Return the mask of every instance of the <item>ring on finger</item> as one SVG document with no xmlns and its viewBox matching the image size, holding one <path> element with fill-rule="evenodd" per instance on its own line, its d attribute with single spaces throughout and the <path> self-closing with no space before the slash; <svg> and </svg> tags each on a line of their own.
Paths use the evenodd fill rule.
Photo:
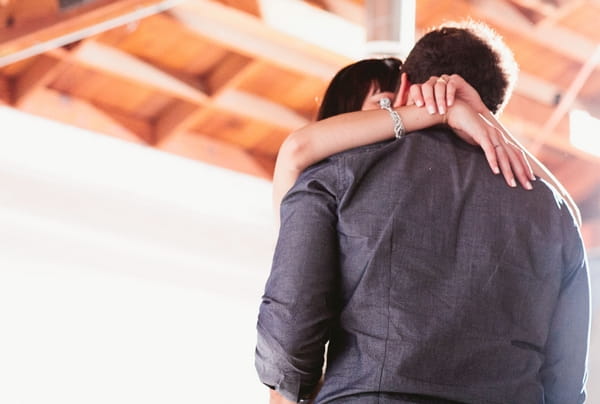
<svg viewBox="0 0 600 404">
<path fill-rule="evenodd" d="M 444 82 L 442 83 L 447 84 L 447 80 L 442 77 L 440 77 L 435 81 L 438 82 Z"/>
</svg>

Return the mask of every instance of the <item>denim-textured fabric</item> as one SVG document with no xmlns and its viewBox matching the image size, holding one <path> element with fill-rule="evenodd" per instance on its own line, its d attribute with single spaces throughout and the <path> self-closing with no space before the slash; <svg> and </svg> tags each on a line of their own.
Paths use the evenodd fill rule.
<svg viewBox="0 0 600 404">
<path fill-rule="evenodd" d="M 534 191 L 508 188 L 501 176 L 493 176 L 481 151 L 436 128 L 395 140 L 340 153 L 306 170 L 286 196 L 281 206 L 281 226 L 272 267 L 259 311 L 256 365 L 260 380 L 295 401 L 312 392 L 321 375 L 325 345 L 329 341 L 325 378 L 316 403 L 411 403 L 398 394 L 420 395 L 421 402 L 508 403 L 579 403 L 585 400 L 584 384 L 589 324 L 589 286 L 586 259 L 579 231 L 567 206 L 541 179 L 534 183 Z"/>
</svg>

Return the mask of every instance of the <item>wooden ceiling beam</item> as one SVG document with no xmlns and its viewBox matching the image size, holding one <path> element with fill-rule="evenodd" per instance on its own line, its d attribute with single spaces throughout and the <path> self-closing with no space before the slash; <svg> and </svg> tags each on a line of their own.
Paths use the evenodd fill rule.
<svg viewBox="0 0 600 404">
<path fill-rule="evenodd" d="M 5 77 L 0 75 L 0 105 L 7 104 L 11 104 L 11 86 L 8 79 Z"/>
<path fill-rule="evenodd" d="M 491 0 L 478 0 L 473 3 L 475 9 L 479 15 L 473 15 L 473 18 L 479 18 L 497 26 L 522 36 L 532 41 L 558 52 L 571 59 L 583 64 L 587 61 L 596 48 L 596 44 L 582 36 L 564 28 L 549 24 L 544 24 L 537 26 L 532 24 L 509 4 L 503 1 Z"/>
<path fill-rule="evenodd" d="M 154 132 L 150 137 L 151 144 L 158 144 L 165 138 L 174 133 L 187 130 L 197 122 L 206 106 L 213 103 L 222 109 L 287 128 L 296 128 L 307 120 L 289 109 L 260 97 L 237 91 L 233 93 L 226 92 L 224 97 L 220 98 L 218 93 L 212 98 L 200 90 L 145 62 L 121 50 L 89 40 L 70 52 L 60 49 L 53 50 L 47 53 L 60 60 L 55 62 L 74 63 L 160 91 L 175 97 L 178 101 L 157 120 Z M 243 81 L 245 77 L 255 72 L 262 65 L 252 63 L 228 83 L 223 86 L 220 91 L 232 88 Z M 39 87 L 43 81 L 46 85 L 56 74 L 54 69 L 48 66 L 46 71 L 39 67 L 40 73 L 35 75 Z"/>
<path fill-rule="evenodd" d="M 44 89 L 62 72 L 67 68 L 67 65 L 61 60 L 43 55 L 36 59 L 34 63 L 15 79 L 13 99 L 13 106 L 19 107 L 27 102 L 29 98 L 34 97 L 36 92 Z"/>
<path fill-rule="evenodd" d="M 542 104 L 552 106 L 556 105 L 557 100 L 561 98 L 563 90 L 556 85 L 548 82 L 526 72 L 520 71 L 518 75 L 518 79 L 513 92 L 536 101 Z"/>
<path fill-rule="evenodd" d="M 598 166 L 600 166 L 600 161 L 595 167 L 584 161 L 574 159 L 571 161 L 565 163 L 553 170 L 553 174 L 564 184 L 568 184 L 568 190 L 575 201 L 583 201 L 589 197 L 596 189 L 598 185 Z"/>
<path fill-rule="evenodd" d="M 310 75 L 326 80 L 330 80 L 339 68 L 351 62 L 349 58 L 318 47 L 265 25 L 260 19 L 219 3 L 205 0 L 196 0 L 192 2 L 185 2 L 171 9 L 169 13 L 188 29 L 198 35 L 242 54 L 257 58 L 292 71 Z"/>
<path fill-rule="evenodd" d="M 260 0 L 216 0 L 228 5 L 252 15 L 260 16 L 261 10 Z"/>
<path fill-rule="evenodd" d="M 245 92 L 232 89 L 223 92 L 213 100 L 213 105 L 218 108 L 232 111 L 239 115 L 246 116 L 253 119 L 271 124 L 290 131 L 297 129 L 307 124 L 309 120 L 288 108 L 259 96 Z"/>
<path fill-rule="evenodd" d="M 59 49 L 48 52 L 55 56 L 94 70 L 133 82 L 148 88 L 152 88 L 174 97 L 194 103 L 202 104 L 207 101 L 208 95 L 201 90 L 152 65 L 116 48 L 105 45 L 92 40 L 88 40 L 74 50 L 69 52 Z"/>
<path fill-rule="evenodd" d="M 538 27 L 547 27 L 555 25 L 560 19 L 566 16 L 575 10 L 585 5 L 588 0 L 569 0 L 569 2 L 561 5 L 537 24 Z"/>
<path fill-rule="evenodd" d="M 500 119 L 504 125 L 508 127 L 513 134 L 523 142 L 529 150 L 528 144 L 534 140 L 540 131 L 542 131 L 542 126 L 533 123 L 524 116 L 511 113 L 504 113 Z M 570 154 L 574 156 L 591 162 L 598 163 L 600 159 L 596 156 L 574 147 L 563 134 L 555 132 L 547 134 L 545 145 L 549 146 L 553 148 Z"/>
<path fill-rule="evenodd" d="M 563 118 L 571 109 L 581 89 L 590 75 L 596 67 L 600 58 L 600 44 L 598 46 L 587 62 L 582 66 L 577 75 L 556 107 L 546 122 L 540 133 L 535 138 L 531 146 L 531 152 L 536 155 L 544 143 L 547 136 L 553 132 Z"/>
<path fill-rule="evenodd" d="M 537 0 L 510 0 L 514 3 L 519 5 L 524 8 L 531 9 L 545 16 L 548 16 L 552 14 L 557 10 L 556 6 L 543 1 Z"/>
<path fill-rule="evenodd" d="M 228 52 L 223 50 L 223 52 L 227 52 L 227 56 L 222 58 L 218 63 L 218 67 L 212 68 L 202 75 L 209 93 L 213 96 L 223 89 L 233 85 L 233 81 L 238 81 L 240 85 L 249 78 L 245 72 L 247 72 L 249 68 L 259 65 L 263 66 L 264 64 L 236 53 Z"/>
<path fill-rule="evenodd" d="M 146 139 L 149 134 L 149 125 L 140 122 L 138 128 L 146 128 L 136 133 L 127 128 L 108 114 L 89 103 L 78 99 L 66 96 L 56 91 L 43 88 L 41 88 L 36 91 L 34 96 L 29 97 L 20 105 L 19 109 L 45 118 L 99 133 L 105 134 L 133 142 L 147 144 Z"/>
<path fill-rule="evenodd" d="M 70 10 L 44 18 L 39 18 L 26 25 L 0 29 L 0 67 L 47 51 L 97 34 L 116 27 L 127 24 L 168 9 L 182 2 L 184 0 L 96 0 Z"/>
<path fill-rule="evenodd" d="M 272 173 L 269 169 L 264 167 L 262 161 L 258 161 L 249 153 L 240 147 L 199 134 L 188 132 L 180 132 L 163 140 L 158 147 L 161 150 L 188 158 L 204 162 L 213 165 L 262 178 L 268 179 L 272 179 Z"/>
<path fill-rule="evenodd" d="M 599 44 L 582 67 L 557 106 L 541 130 L 534 139 L 530 147 L 530 151 L 535 155 L 537 154 L 543 145 L 548 134 L 552 133 L 564 116 L 568 113 L 576 99 L 579 92 L 597 65 L 600 60 L 600 46 Z"/>
<path fill-rule="evenodd" d="M 182 102 L 179 102 L 174 104 L 160 117 L 156 121 L 153 139 L 154 144 L 159 144 L 169 137 L 189 130 L 198 122 L 200 121 L 212 111 L 208 105 L 203 108 Z M 229 88 L 234 88 L 243 83 L 249 77 L 260 71 L 264 63 L 255 61 L 249 63 L 240 71 L 225 81 L 216 86 L 217 90 L 212 94 L 213 98 L 218 96 L 222 92 Z"/>
<path fill-rule="evenodd" d="M 535 26 L 523 16 L 510 4 L 493 0 L 477 0 L 471 3 L 474 8 L 473 18 L 480 19 L 505 30 L 518 34 L 522 37 L 559 53 L 583 65 L 587 62 L 596 49 L 597 44 L 581 35 L 556 25 L 552 15 Z M 578 0 L 573 0 L 569 3 L 565 3 L 555 13 L 557 18 L 564 13 L 571 12 L 579 6 L 585 6 L 586 1 Z M 530 89 L 515 88 L 515 91 L 520 92 L 537 100 L 544 101 L 535 95 L 535 86 Z M 587 105 L 581 99 L 575 99 L 574 104 Z M 551 89 L 554 85 L 538 80 L 535 81 L 545 83 L 544 87 Z M 558 89 L 556 95 L 561 96 L 565 90 Z M 595 64 L 593 71 L 598 69 L 598 63 Z M 594 0 L 595 4 L 600 4 L 599 0 Z M 520 75 L 525 74 L 520 71 Z"/>
<path fill-rule="evenodd" d="M 138 118 L 119 109 L 110 106 L 94 104 L 94 107 L 99 111 L 103 113 L 113 121 L 117 123 L 122 127 L 137 135 L 146 145 L 151 145 L 152 137 L 152 125 L 149 121 Z"/>
<path fill-rule="evenodd" d="M 276 160 L 276 156 L 269 156 L 261 154 L 255 153 L 251 153 L 251 155 L 256 162 L 262 167 L 266 170 L 266 172 L 270 174 L 267 178 L 272 181 L 275 167 Z"/>
<path fill-rule="evenodd" d="M 240 115 L 281 127 L 287 131 L 291 131 L 308 123 L 307 119 L 288 108 L 259 96 L 235 89 L 263 68 L 263 62 L 257 61 L 249 64 L 241 71 L 226 82 L 221 84 L 218 89 L 202 107 L 183 102 L 174 103 L 156 122 L 155 127 L 154 143 L 159 144 L 169 137 L 181 132 L 185 132 L 211 114 L 215 112 L 215 108 L 228 111 L 236 115 Z"/>
<path fill-rule="evenodd" d="M 0 21 L 10 24 L 12 29 L 42 18 L 48 18 L 54 16 L 59 10 L 59 0 L 0 0 Z"/>
<path fill-rule="evenodd" d="M 234 89 L 230 89 L 222 92 L 201 108 L 197 106 L 181 102 L 176 103 L 170 108 L 156 121 L 155 126 L 154 144 L 160 144 L 166 139 L 178 133 L 189 129 L 217 110 L 224 110 L 236 115 L 267 123 L 281 128 L 287 131 L 291 131 L 305 125 L 309 122 L 306 118 L 298 114 L 292 110 L 279 104 L 256 95 Z"/>
<path fill-rule="evenodd" d="M 184 132 L 191 128 L 197 121 L 199 115 L 203 109 L 197 105 L 181 101 L 176 101 L 166 111 L 162 113 L 160 117 L 155 121 L 153 135 L 152 144 L 159 145 L 163 143 L 166 139 L 171 137 L 178 133 Z"/>
</svg>

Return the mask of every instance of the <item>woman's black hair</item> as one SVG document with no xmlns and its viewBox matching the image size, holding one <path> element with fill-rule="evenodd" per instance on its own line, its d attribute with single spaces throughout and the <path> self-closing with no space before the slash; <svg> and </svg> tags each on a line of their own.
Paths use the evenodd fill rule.
<svg viewBox="0 0 600 404">
<path fill-rule="evenodd" d="M 342 68 L 331 81 L 325 93 L 317 115 L 317 120 L 321 120 L 338 114 L 357 111 L 361 109 L 364 101 L 370 90 L 372 85 L 381 91 L 388 91 L 395 92 L 399 84 L 401 61 L 395 58 L 387 58 L 377 59 L 373 58 L 359 61 Z"/>
</svg>

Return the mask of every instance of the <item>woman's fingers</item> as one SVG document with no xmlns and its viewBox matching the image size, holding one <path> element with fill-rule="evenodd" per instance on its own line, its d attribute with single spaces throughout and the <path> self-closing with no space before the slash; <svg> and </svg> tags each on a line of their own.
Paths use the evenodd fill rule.
<svg viewBox="0 0 600 404">
<path fill-rule="evenodd" d="M 441 114 L 446 114 L 446 100 L 447 80 L 442 76 L 435 80 L 434 88 L 434 92 L 435 100 L 437 107 L 437 111 Z"/>
<path fill-rule="evenodd" d="M 513 145 L 519 153 L 521 158 L 524 162 L 524 166 L 526 167 L 526 170 L 528 177 L 531 181 L 535 181 L 536 177 L 532 167 L 530 163 L 529 158 L 526 152 L 522 148 L 515 144 L 513 144 Z"/>
<path fill-rule="evenodd" d="M 422 107 L 424 104 L 425 106 L 424 101 L 421 89 L 421 85 L 419 84 L 415 84 L 410 86 L 409 91 L 409 99 L 412 100 L 417 107 Z"/>
<path fill-rule="evenodd" d="M 505 142 L 505 150 L 507 151 L 511 165 L 513 173 L 519 181 L 520 184 L 526 189 L 530 190 L 533 188 L 529 180 L 529 172 L 530 167 L 527 160 L 524 155 L 523 151 L 519 147 L 514 144 L 510 142 Z"/>
<path fill-rule="evenodd" d="M 530 190 L 533 188 L 530 182 L 529 172 L 530 168 L 528 161 L 520 148 L 514 144 L 505 140 L 499 133 L 497 136 L 493 136 L 492 142 L 494 147 L 500 169 L 508 185 L 512 187 L 517 187 L 516 178 L 525 189 Z"/>
<path fill-rule="evenodd" d="M 518 181 L 526 189 L 533 189 L 530 182 L 531 168 L 524 152 L 514 143 L 507 141 L 500 129 L 494 125 L 480 113 L 477 113 L 463 101 L 458 101 L 449 111 L 448 124 L 460 138 L 470 143 L 479 145 L 483 150 L 490 167 L 495 174 L 501 173 L 509 186 L 516 187 Z"/>
<path fill-rule="evenodd" d="M 456 81 L 459 79 L 462 80 L 462 78 L 455 74 L 451 76 L 448 76 L 447 80 L 446 91 L 446 103 L 447 107 L 451 107 L 454 103 L 456 96 L 457 89 L 457 85 Z M 445 75 L 441 76 L 444 77 Z"/>
<path fill-rule="evenodd" d="M 500 170 L 497 157 L 496 150 L 489 136 L 487 134 L 476 140 L 478 140 L 479 145 L 483 150 L 489 165 L 491 169 L 494 174 L 499 174 Z"/>
<path fill-rule="evenodd" d="M 501 143 L 497 143 L 493 145 L 499 162 L 499 166 L 503 176 L 507 184 L 512 187 L 516 187 L 517 185 L 514 176 L 509 156 L 503 144 Z"/>
<path fill-rule="evenodd" d="M 438 113 L 443 114 L 447 113 L 447 108 L 453 104 L 456 96 L 457 85 L 451 82 L 452 76 L 444 75 L 440 76 L 431 76 L 425 83 L 412 85 L 409 91 L 410 97 L 418 107 L 425 105 L 430 114 Z"/>
<path fill-rule="evenodd" d="M 434 89 L 437 78 L 432 76 L 430 79 L 420 86 L 420 90 L 427 110 L 430 114 L 435 114 L 437 111 L 437 105 L 436 103 Z"/>
</svg>

